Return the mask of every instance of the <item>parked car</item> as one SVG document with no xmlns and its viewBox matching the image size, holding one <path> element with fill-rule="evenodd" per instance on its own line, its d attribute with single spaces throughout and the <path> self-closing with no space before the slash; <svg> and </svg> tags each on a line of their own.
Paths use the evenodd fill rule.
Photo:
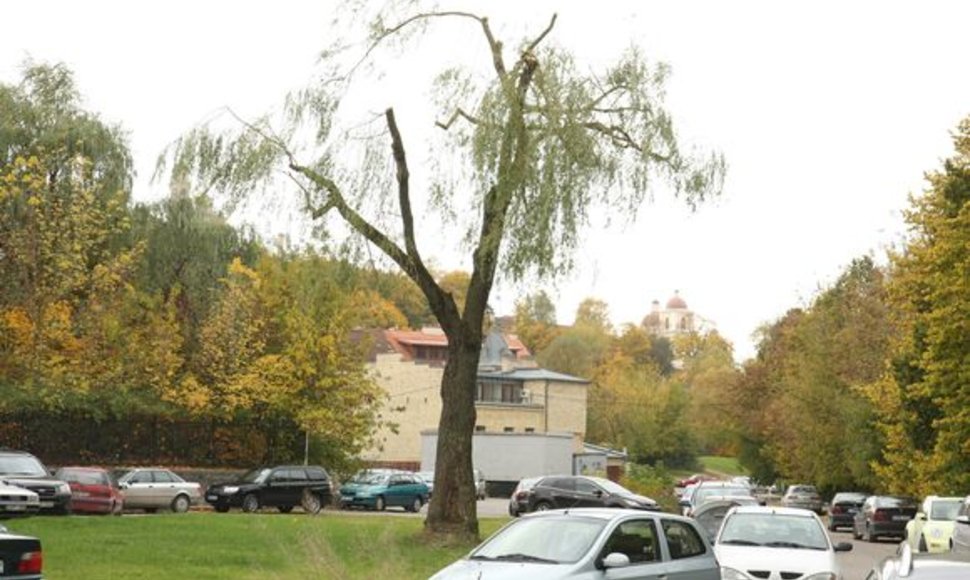
<svg viewBox="0 0 970 580">
<path fill-rule="evenodd" d="M 698 483 L 702 481 L 715 480 L 716 478 L 712 476 L 702 473 L 695 473 L 688 477 L 680 480 L 677 482 L 676 487 L 684 488 L 690 485 Z"/>
<path fill-rule="evenodd" d="M 429 490 L 423 479 L 412 473 L 393 473 L 389 474 L 366 472 L 360 473 L 340 488 L 340 504 L 342 508 L 361 507 L 382 511 L 387 507 L 392 506 L 403 507 L 406 511 L 417 512 L 427 502 Z"/>
<path fill-rule="evenodd" d="M 962 554 L 946 553 L 913 553 L 908 543 L 904 543 L 897 554 L 886 558 L 873 566 L 864 580 L 962 580 L 970 577 L 970 556 Z"/>
<path fill-rule="evenodd" d="M 138 468 L 129 471 L 118 479 L 118 487 L 122 490 L 124 509 L 142 509 L 149 513 L 153 513 L 160 509 L 168 509 L 176 513 L 184 513 L 193 505 L 200 503 L 202 495 L 201 484 L 193 482 L 187 482 L 181 477 L 167 469 L 157 468 Z"/>
<path fill-rule="evenodd" d="M 68 483 L 72 492 L 72 508 L 74 512 L 110 514 L 121 514 L 124 501 L 123 495 L 112 477 L 105 469 L 92 467 L 62 467 L 55 472 L 55 477 Z"/>
<path fill-rule="evenodd" d="M 40 500 L 38 495 L 29 489 L 0 482 L 0 517 L 12 517 L 37 514 L 40 509 Z"/>
<path fill-rule="evenodd" d="M 56 479 L 38 458 L 27 452 L 11 450 L 0 450 L 0 479 L 10 484 L 31 490 L 39 496 L 40 506 L 40 513 L 55 513 L 63 515 L 71 513 L 71 504 L 72 494 L 70 486 L 66 482 Z"/>
<path fill-rule="evenodd" d="M 234 481 L 213 485 L 206 490 L 205 499 L 218 512 L 223 513 L 234 507 L 240 507 L 243 511 L 251 513 L 258 511 L 262 507 L 276 507 L 280 512 L 288 513 L 299 504 L 306 513 L 318 513 L 323 506 L 331 503 L 333 495 L 330 475 L 320 466 L 284 466 L 264 467 L 251 470 Z"/>
<path fill-rule="evenodd" d="M 521 514 L 528 512 L 529 502 L 529 497 L 533 488 L 544 477 L 533 477 L 531 478 L 524 478 L 520 480 L 510 496 L 509 509 L 510 516 L 517 517 Z"/>
<path fill-rule="evenodd" d="M 963 500 L 958 511 L 950 541 L 950 548 L 952 552 L 966 554 L 970 555 L 970 495 Z"/>
<path fill-rule="evenodd" d="M 891 536 L 903 540 L 907 522 L 914 518 L 917 510 L 916 502 L 912 498 L 893 496 L 870 496 L 865 501 L 862 508 L 855 514 L 853 526 L 853 535 L 855 539 L 863 538 L 867 541 L 874 542 L 879 537 Z"/>
<path fill-rule="evenodd" d="M 813 511 L 797 508 L 754 506 L 741 506 L 732 509 L 725 517 L 713 548 L 721 567 L 721 580 L 748 580 L 756 575 L 751 572 L 757 570 L 759 578 L 796 578 L 826 579 L 842 577 L 836 553 L 852 550 L 852 543 L 844 542 L 833 545 L 819 517 Z"/>
<path fill-rule="evenodd" d="M 426 471 L 422 472 L 418 472 L 417 474 L 425 483 L 428 487 L 428 499 L 430 500 L 433 494 L 434 482 L 434 477 L 435 475 L 433 471 Z"/>
<path fill-rule="evenodd" d="M 823 514 L 823 500 L 814 485 L 798 484 L 798 485 L 789 485 L 781 500 L 781 505 L 785 507 L 808 509 L 818 514 Z"/>
<path fill-rule="evenodd" d="M 951 497 L 929 496 L 923 500 L 920 510 L 911 521 L 906 523 L 905 530 L 905 539 L 913 552 L 945 552 L 950 551 L 951 540 L 957 516 L 963 503 L 963 497 Z"/>
<path fill-rule="evenodd" d="M 513 520 L 464 557 L 432 576 L 432 580 L 453 580 L 471 578 L 482 580 L 525 580 L 615 578 L 675 578 L 679 580 L 720 580 L 719 568 L 711 547 L 696 522 L 680 516 L 657 512 L 624 509 L 580 508 L 535 513 Z"/>
<path fill-rule="evenodd" d="M 750 488 L 727 481 L 704 481 L 699 483 L 681 497 L 679 503 L 682 509 L 682 515 L 691 516 L 698 507 L 710 498 L 735 497 L 749 498 L 754 499 L 752 494 Z M 758 503 L 756 499 L 754 503 Z"/>
<path fill-rule="evenodd" d="M 0 525 L 0 577 L 11 580 L 42 580 L 43 557 L 41 541 L 35 537 L 19 535 L 10 532 L 4 526 Z"/>
<path fill-rule="evenodd" d="M 753 497 L 733 496 L 716 496 L 707 499 L 694 510 L 690 517 L 696 520 L 707 533 L 708 539 L 713 543 L 728 512 L 735 507 L 741 505 L 760 505 L 757 499 Z"/>
<path fill-rule="evenodd" d="M 834 532 L 837 528 L 844 527 L 853 527 L 854 516 L 862 507 L 867 497 L 867 494 L 856 492 L 839 492 L 834 495 L 828 508 L 828 529 Z"/>
<path fill-rule="evenodd" d="M 587 507 L 610 507 L 652 510 L 660 510 L 659 505 L 653 499 L 636 494 L 614 482 L 603 478 L 586 476 L 550 476 L 539 480 L 530 492 L 528 499 L 528 512 L 562 508 Z"/>
</svg>

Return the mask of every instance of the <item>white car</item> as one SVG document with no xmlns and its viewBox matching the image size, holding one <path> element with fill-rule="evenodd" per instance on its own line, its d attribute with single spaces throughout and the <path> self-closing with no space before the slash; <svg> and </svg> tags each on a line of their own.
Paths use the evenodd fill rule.
<svg viewBox="0 0 970 580">
<path fill-rule="evenodd" d="M 823 524 L 816 514 L 807 509 L 754 506 L 739 506 L 728 512 L 722 524 L 714 546 L 715 553 L 720 564 L 722 580 L 756 580 L 760 578 L 798 578 L 802 580 L 840 580 L 842 576 L 835 552 L 851 551 L 853 544 L 845 542 L 832 544 Z"/>
<path fill-rule="evenodd" d="M 530 513 L 511 521 L 466 556 L 432 576 L 432 580 L 559 580 L 564 579 L 583 580 L 603 578 L 634 579 L 721 580 L 712 548 L 698 524 L 689 518 L 665 513 L 621 508 L 574 508 Z"/>
<path fill-rule="evenodd" d="M 199 504 L 203 496 L 200 483 L 187 482 L 179 476 L 167 469 L 157 468 L 137 468 L 128 472 L 118 480 L 118 486 L 124 493 L 124 509 L 143 509 L 151 514 L 159 509 L 169 509 L 176 513 L 184 513 L 193 505 Z"/>
<path fill-rule="evenodd" d="M 29 515 L 38 513 L 40 509 L 40 500 L 38 494 L 25 488 L 0 482 L 0 516 L 10 516 Z"/>
<path fill-rule="evenodd" d="M 956 519 L 964 499 L 963 497 L 951 497 L 929 496 L 924 499 L 919 512 L 906 525 L 906 540 L 913 552 L 949 552 Z"/>
</svg>

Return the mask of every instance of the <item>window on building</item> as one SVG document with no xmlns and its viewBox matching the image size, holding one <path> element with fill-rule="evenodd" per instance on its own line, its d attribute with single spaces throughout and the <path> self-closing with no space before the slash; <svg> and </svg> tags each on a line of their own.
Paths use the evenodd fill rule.
<svg viewBox="0 0 970 580">
<path fill-rule="evenodd" d="M 504 427 L 503 432 L 507 433 L 511 433 L 514 432 L 514 427 L 509 426 L 505 426 L 507 427 Z"/>
<path fill-rule="evenodd" d="M 519 404 L 525 403 L 523 388 L 521 383 L 510 381 L 503 381 L 500 379 L 480 379 L 477 386 L 476 402 L 496 403 Z"/>
<path fill-rule="evenodd" d="M 523 430 L 527 433 L 533 433 L 535 432 L 535 428 L 531 427 L 527 427 Z"/>
<path fill-rule="evenodd" d="M 482 432 L 486 431 L 486 427 L 483 425 L 476 425 L 475 430 L 477 432 Z"/>
<path fill-rule="evenodd" d="M 423 362 L 443 362 L 447 360 L 447 347 L 438 346 L 418 345 L 414 347 L 414 356 L 416 361 Z"/>
</svg>

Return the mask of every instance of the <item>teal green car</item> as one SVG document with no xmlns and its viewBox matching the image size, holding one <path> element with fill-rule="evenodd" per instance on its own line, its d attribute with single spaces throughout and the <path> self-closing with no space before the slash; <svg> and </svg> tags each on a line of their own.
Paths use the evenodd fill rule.
<svg viewBox="0 0 970 580">
<path fill-rule="evenodd" d="M 371 470 L 364 470 L 340 488 L 340 506 L 345 509 L 356 507 L 366 508 L 381 511 L 388 507 L 395 506 L 401 507 L 410 512 L 418 512 L 428 499 L 429 489 L 424 480 L 415 474 L 407 472 L 394 472 Z"/>
</svg>

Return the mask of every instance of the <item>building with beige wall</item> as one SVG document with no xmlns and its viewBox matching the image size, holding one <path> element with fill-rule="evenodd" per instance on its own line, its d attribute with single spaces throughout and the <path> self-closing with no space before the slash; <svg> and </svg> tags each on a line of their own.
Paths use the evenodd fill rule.
<svg viewBox="0 0 970 580">
<path fill-rule="evenodd" d="M 571 438 L 572 453 L 582 453 L 585 434 L 588 380 L 537 368 L 525 346 L 515 336 L 492 332 L 486 337 L 480 362 L 476 398 L 476 434 L 554 434 Z M 369 364 L 377 382 L 389 396 L 380 419 L 391 424 L 382 428 L 377 435 L 377 443 L 363 454 L 363 459 L 375 464 L 418 470 L 422 459 L 422 431 L 437 429 L 441 411 L 440 385 L 447 356 L 447 338 L 438 328 L 419 331 L 384 330 L 371 333 L 373 342 Z"/>
</svg>

